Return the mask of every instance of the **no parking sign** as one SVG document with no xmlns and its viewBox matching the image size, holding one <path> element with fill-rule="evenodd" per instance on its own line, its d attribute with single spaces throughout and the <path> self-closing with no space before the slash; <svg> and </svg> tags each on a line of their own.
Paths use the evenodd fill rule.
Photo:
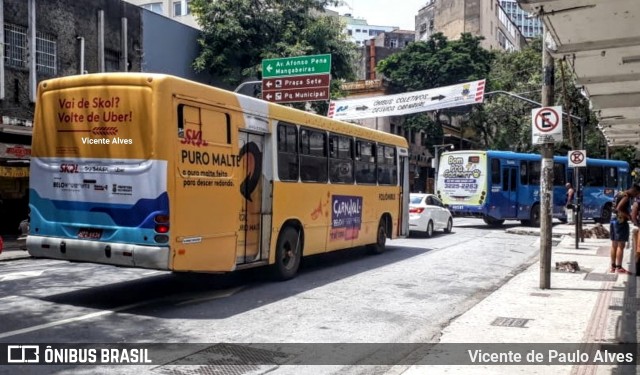
<svg viewBox="0 0 640 375">
<path fill-rule="evenodd" d="M 532 144 L 539 144 L 560 142 L 563 140 L 562 117 L 562 106 L 555 106 L 553 107 L 547 107 L 537 108 L 532 110 Z"/>
<path fill-rule="evenodd" d="M 573 150 L 568 152 L 568 164 L 570 168 L 581 167 L 586 167 L 586 150 Z"/>
</svg>

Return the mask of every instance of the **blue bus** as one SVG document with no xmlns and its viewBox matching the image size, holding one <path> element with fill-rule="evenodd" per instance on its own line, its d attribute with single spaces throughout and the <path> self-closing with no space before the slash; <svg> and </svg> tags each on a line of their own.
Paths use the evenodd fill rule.
<svg viewBox="0 0 640 375">
<path fill-rule="evenodd" d="M 485 223 L 495 226 L 502 225 L 505 220 L 519 220 L 525 225 L 540 226 L 540 186 L 541 156 L 536 154 L 528 154 L 503 151 L 485 151 L 463 150 L 442 153 L 437 177 L 436 194 L 455 216 L 472 216 L 484 218 Z M 583 218 L 595 220 L 607 224 L 611 217 L 613 196 L 619 191 L 628 188 L 631 183 L 630 169 L 628 162 L 587 158 L 587 168 L 579 168 L 579 178 L 582 182 Z M 563 221 L 567 220 L 564 208 L 566 201 L 566 190 L 565 185 L 568 181 L 575 187 L 573 168 L 568 167 L 567 156 L 554 156 L 553 206 L 553 217 Z"/>
</svg>

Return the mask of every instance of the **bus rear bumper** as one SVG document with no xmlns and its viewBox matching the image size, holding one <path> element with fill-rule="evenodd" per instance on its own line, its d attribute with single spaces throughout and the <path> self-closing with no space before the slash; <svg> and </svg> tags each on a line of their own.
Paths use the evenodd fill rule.
<svg viewBox="0 0 640 375">
<path fill-rule="evenodd" d="M 146 268 L 164 270 L 169 270 L 170 247 L 147 246 L 128 244 L 103 242 L 78 239 L 71 239 L 30 235 L 27 238 L 27 249 L 32 256 L 72 261 L 98 263 L 120 266 Z"/>
</svg>

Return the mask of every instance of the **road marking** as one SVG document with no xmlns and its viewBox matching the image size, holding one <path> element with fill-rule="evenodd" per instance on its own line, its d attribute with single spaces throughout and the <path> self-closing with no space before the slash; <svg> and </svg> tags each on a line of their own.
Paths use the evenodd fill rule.
<svg viewBox="0 0 640 375">
<path fill-rule="evenodd" d="M 146 301 L 123 306 L 110 310 L 100 311 L 76 317 L 56 321 L 8 332 L 0 333 L 0 339 L 1 339 L 22 334 L 62 325 L 90 319 L 101 316 L 115 313 L 121 311 L 134 308 L 161 300 L 167 298 L 165 297 L 154 300 Z"/>
<path fill-rule="evenodd" d="M 4 275 L 0 275 L 0 281 L 6 281 L 17 280 L 21 279 L 41 276 L 46 270 L 42 269 L 44 270 L 30 271 L 23 271 L 8 273 Z"/>
<path fill-rule="evenodd" d="M 21 262 L 17 265 L 18 261 L 6 262 L 2 262 L 2 267 L 0 270 L 16 269 L 23 268 L 27 268 L 32 269 L 36 267 L 52 265 L 57 264 L 57 265 L 64 264 L 66 261 L 61 261 L 41 262 L 43 263 L 31 261 L 27 262 Z"/>
<path fill-rule="evenodd" d="M 174 299 L 176 297 L 162 297 L 150 300 L 127 305 L 115 308 L 110 310 L 100 311 L 80 316 L 47 323 L 8 332 L 0 333 L 0 339 L 54 327 L 66 324 L 90 319 L 119 312 L 125 310 L 131 309 L 158 302 Z M 243 286 L 217 292 L 213 295 L 210 294 L 204 297 L 191 300 L 184 301 L 177 304 L 180 305 L 228 297 L 244 288 Z"/>
<path fill-rule="evenodd" d="M 40 270 L 26 271 L 20 271 L 8 273 L 0 276 L 0 281 L 9 281 L 35 277 L 41 276 L 45 272 L 53 272 L 57 271 L 74 272 L 86 271 L 90 268 L 74 268 L 70 269 L 66 268 L 49 268 Z"/>
</svg>

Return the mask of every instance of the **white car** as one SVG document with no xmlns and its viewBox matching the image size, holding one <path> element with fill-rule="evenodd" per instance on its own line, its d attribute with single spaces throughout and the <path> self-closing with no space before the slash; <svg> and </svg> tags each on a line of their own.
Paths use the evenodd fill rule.
<svg viewBox="0 0 640 375">
<path fill-rule="evenodd" d="M 434 230 L 442 230 L 446 233 L 451 233 L 453 226 L 453 220 L 450 212 L 434 194 L 421 194 L 411 193 L 409 203 L 409 227 L 410 231 L 417 231 L 424 232 L 428 238 L 433 235 Z"/>
</svg>

